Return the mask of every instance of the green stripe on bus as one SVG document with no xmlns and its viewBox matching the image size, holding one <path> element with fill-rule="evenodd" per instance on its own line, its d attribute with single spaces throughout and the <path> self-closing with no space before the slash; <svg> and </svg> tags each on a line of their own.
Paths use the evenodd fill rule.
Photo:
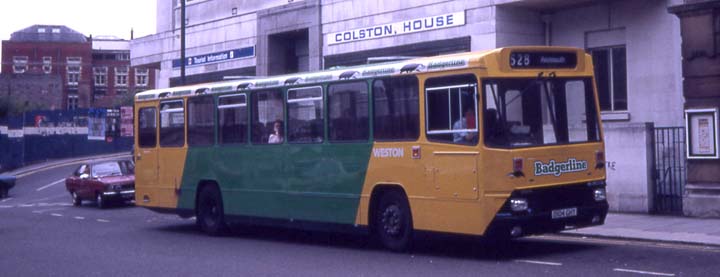
<svg viewBox="0 0 720 277">
<path fill-rule="evenodd" d="M 350 224 L 354 224 L 372 147 L 371 143 L 353 143 L 325 144 L 298 144 L 208 147 L 189 148 L 180 193 L 178 209 L 194 209 L 196 187 L 202 180 L 210 180 L 218 183 L 222 192 L 226 215 L 251 216 Z"/>
</svg>

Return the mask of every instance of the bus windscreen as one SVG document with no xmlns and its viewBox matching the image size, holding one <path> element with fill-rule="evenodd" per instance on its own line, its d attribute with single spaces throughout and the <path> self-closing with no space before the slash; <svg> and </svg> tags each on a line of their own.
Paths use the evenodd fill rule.
<svg viewBox="0 0 720 277">
<path fill-rule="evenodd" d="M 485 143 L 488 147 L 507 148 L 513 148 L 591 142 L 600 140 L 597 114 L 595 106 L 591 78 L 556 78 L 520 78 L 486 79 L 483 83 L 484 111 L 483 115 Z"/>
</svg>

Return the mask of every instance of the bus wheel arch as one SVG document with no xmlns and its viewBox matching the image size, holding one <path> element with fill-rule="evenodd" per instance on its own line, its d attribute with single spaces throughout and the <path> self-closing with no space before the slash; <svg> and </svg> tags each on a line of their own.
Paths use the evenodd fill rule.
<svg viewBox="0 0 720 277">
<path fill-rule="evenodd" d="M 404 251 L 410 248 L 413 237 L 413 226 L 412 213 L 405 190 L 399 185 L 390 185 L 382 184 L 376 186 L 371 194 L 369 212 L 369 229 L 372 236 L 383 246 L 393 251 Z"/>
<path fill-rule="evenodd" d="M 199 182 L 196 192 L 195 206 L 196 224 L 203 232 L 213 236 L 218 236 L 224 234 L 226 228 L 222 194 L 218 184 L 214 181 L 206 181 L 208 180 Z"/>
</svg>

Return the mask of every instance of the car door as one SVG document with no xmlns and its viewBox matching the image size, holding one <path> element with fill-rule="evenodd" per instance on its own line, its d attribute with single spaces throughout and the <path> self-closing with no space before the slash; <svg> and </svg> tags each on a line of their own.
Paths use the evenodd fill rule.
<svg viewBox="0 0 720 277">
<path fill-rule="evenodd" d="M 87 166 L 83 164 L 78 167 L 70 176 L 66 178 L 66 188 L 69 192 L 76 191 L 77 191 L 79 185 L 80 179 L 81 169 L 84 169 L 84 166 Z"/>
<path fill-rule="evenodd" d="M 87 164 L 86 164 L 81 166 L 82 167 L 78 170 L 79 172 L 79 176 L 78 178 L 76 191 L 78 195 L 82 198 L 89 198 L 94 196 L 88 192 L 88 181 L 90 180 L 91 176 L 90 174 L 91 170 L 91 165 Z"/>
</svg>

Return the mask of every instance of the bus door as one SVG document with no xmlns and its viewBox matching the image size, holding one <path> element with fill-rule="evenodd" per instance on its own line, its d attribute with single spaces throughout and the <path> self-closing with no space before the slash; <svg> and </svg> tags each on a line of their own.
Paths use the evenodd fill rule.
<svg viewBox="0 0 720 277">
<path fill-rule="evenodd" d="M 157 140 L 158 134 L 157 125 L 158 119 L 157 102 L 136 102 L 137 113 L 135 126 L 137 126 L 134 157 L 136 165 L 135 172 L 135 179 L 137 184 L 136 203 L 143 203 L 145 188 L 152 188 L 157 186 L 158 170 L 158 147 Z"/>
<path fill-rule="evenodd" d="M 159 170 L 158 177 L 158 189 L 162 194 L 162 198 L 158 200 L 162 203 L 155 203 L 163 206 L 174 207 L 177 205 L 177 195 L 182 179 L 186 157 L 185 138 L 185 123 L 184 100 L 180 99 L 170 100 L 160 102 L 159 115 L 159 143 L 160 147 L 158 153 Z"/>
<path fill-rule="evenodd" d="M 477 147 L 478 141 L 478 112 L 477 81 L 473 75 L 455 75 L 447 77 L 431 78 L 425 82 L 426 134 L 429 141 L 433 142 L 432 149 L 431 166 L 435 193 L 439 198 L 452 199 L 477 199 L 479 194 L 478 179 L 478 169 L 479 151 Z"/>
</svg>

